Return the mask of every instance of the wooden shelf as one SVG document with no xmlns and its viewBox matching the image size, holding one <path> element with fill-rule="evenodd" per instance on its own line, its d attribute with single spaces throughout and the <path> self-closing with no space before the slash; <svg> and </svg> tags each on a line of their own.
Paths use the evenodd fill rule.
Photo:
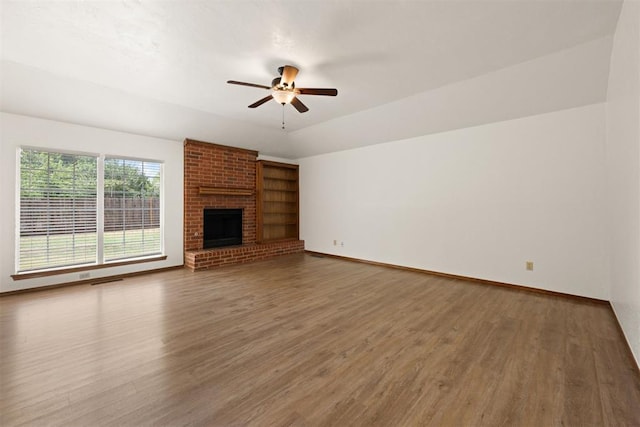
<svg viewBox="0 0 640 427">
<path fill-rule="evenodd" d="M 254 189 L 232 188 L 211 187 L 203 186 L 199 186 L 198 189 L 200 195 L 220 195 L 243 196 L 250 196 L 254 194 Z"/>
<path fill-rule="evenodd" d="M 288 239 L 299 239 L 299 201 L 298 166 L 288 164 L 266 161 L 258 161 L 256 174 L 257 178 L 257 242 L 264 242 Z"/>
<path fill-rule="evenodd" d="M 293 225 L 297 225 L 298 223 L 297 221 L 293 221 L 291 222 L 263 222 L 263 225 L 266 226 L 282 226 Z"/>
<path fill-rule="evenodd" d="M 298 190 L 290 189 L 284 189 L 268 188 L 264 188 L 264 190 L 272 191 L 277 192 L 283 192 L 298 193 Z"/>
<path fill-rule="evenodd" d="M 295 202 L 291 200 L 265 200 L 264 203 L 267 204 L 273 204 L 275 205 L 279 203 L 287 203 L 296 204 L 299 202 L 295 201 Z"/>
<path fill-rule="evenodd" d="M 264 177 L 262 178 L 266 181 L 276 181 L 293 182 L 297 182 L 297 180 L 295 176 L 291 176 L 287 175 L 289 176 L 276 176 Z"/>
</svg>

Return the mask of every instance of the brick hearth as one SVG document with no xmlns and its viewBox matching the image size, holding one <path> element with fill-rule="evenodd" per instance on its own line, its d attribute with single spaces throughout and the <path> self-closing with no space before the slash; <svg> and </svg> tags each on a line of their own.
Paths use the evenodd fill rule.
<svg viewBox="0 0 640 427">
<path fill-rule="evenodd" d="M 299 240 L 286 240 L 261 244 L 256 244 L 256 161 L 258 152 L 250 150 L 224 146 L 186 139 L 184 145 L 184 233 L 185 265 L 192 270 L 200 270 L 217 266 L 240 263 L 291 253 L 304 251 L 304 242 Z M 205 208 L 243 208 L 243 246 L 203 249 L 203 212 Z M 237 194 L 202 194 L 208 192 L 217 192 L 221 190 Z"/>
<path fill-rule="evenodd" d="M 298 240 L 290 240 L 264 244 L 255 244 L 213 249 L 207 249 L 196 251 L 187 251 L 185 254 L 185 265 L 192 270 L 200 270 L 218 266 L 247 262 L 282 255 L 304 251 L 304 241 Z"/>
</svg>

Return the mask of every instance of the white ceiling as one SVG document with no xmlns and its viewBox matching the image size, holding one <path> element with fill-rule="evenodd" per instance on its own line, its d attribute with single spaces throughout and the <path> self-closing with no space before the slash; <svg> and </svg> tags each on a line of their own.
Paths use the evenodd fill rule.
<svg viewBox="0 0 640 427">
<path fill-rule="evenodd" d="M 180 140 L 187 137 L 257 149 L 264 153 L 284 157 L 298 157 L 567 108 L 605 100 L 611 42 L 622 2 L 618 1 L 552 1 L 548 0 L 450 1 L 185 1 L 2 1 L 0 108 L 4 111 Z M 265 90 L 225 84 L 230 79 L 269 85 L 279 65 L 292 64 L 301 68 L 295 84 L 299 87 L 337 87 L 338 97 L 301 96 L 310 111 L 301 115 L 288 105 L 285 111 L 287 131 L 280 130 L 282 108 L 273 101 L 253 110 L 246 106 L 268 94 Z"/>
</svg>

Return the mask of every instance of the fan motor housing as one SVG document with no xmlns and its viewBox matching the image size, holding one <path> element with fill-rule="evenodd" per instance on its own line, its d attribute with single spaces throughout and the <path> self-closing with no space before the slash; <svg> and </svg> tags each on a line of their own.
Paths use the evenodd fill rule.
<svg viewBox="0 0 640 427">
<path fill-rule="evenodd" d="M 290 86 L 284 85 L 286 84 L 281 84 L 281 77 L 277 77 L 273 79 L 271 85 L 273 86 L 271 87 L 282 88 L 291 88 L 291 89 L 295 88 L 295 82 L 292 82 Z"/>
</svg>

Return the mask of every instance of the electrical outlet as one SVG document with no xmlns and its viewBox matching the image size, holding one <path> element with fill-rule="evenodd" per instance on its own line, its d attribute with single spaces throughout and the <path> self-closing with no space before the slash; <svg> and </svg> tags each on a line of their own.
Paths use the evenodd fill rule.
<svg viewBox="0 0 640 427">
<path fill-rule="evenodd" d="M 336 246 L 337 244 L 337 240 L 334 239 L 333 241 L 333 245 Z"/>
<path fill-rule="evenodd" d="M 534 265 L 533 261 L 527 261 L 526 264 L 526 270 L 531 271 L 533 271 L 534 267 Z"/>
<path fill-rule="evenodd" d="M 88 272 L 84 273 L 80 273 L 79 275 L 79 279 L 86 279 L 90 278 L 90 273 Z"/>
<path fill-rule="evenodd" d="M 344 242 L 341 242 L 340 245 L 342 247 L 344 247 Z"/>
</svg>

